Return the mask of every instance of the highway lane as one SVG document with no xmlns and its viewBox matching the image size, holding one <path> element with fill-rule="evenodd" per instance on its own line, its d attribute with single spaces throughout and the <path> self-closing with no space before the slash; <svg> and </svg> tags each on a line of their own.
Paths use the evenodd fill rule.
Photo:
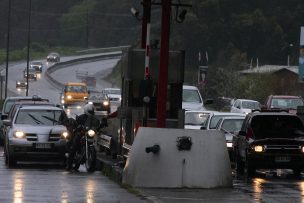
<svg viewBox="0 0 304 203">
<path fill-rule="evenodd" d="M 29 90 L 28 95 L 31 96 L 36 94 L 48 99 L 54 103 L 59 103 L 59 99 L 61 90 L 58 89 L 51 85 L 44 77 L 45 70 L 53 64 L 47 64 L 45 60 L 42 60 L 44 64 L 43 72 L 40 75 L 37 81 L 30 81 L 29 86 Z M 25 78 L 23 78 L 23 71 L 26 66 L 26 62 L 21 62 L 9 66 L 8 73 L 8 89 L 16 94 L 21 96 L 25 96 L 26 92 L 25 90 L 17 90 L 15 85 L 17 80 L 21 80 Z M 81 66 L 81 64 L 76 65 L 76 68 L 80 69 L 79 65 L 86 70 L 93 74 L 102 71 L 103 69 L 108 70 L 112 68 L 115 64 L 115 62 L 96 61 L 88 64 L 91 64 L 86 66 Z M 67 81 L 74 80 L 75 74 L 71 74 L 71 72 L 74 72 L 75 68 L 72 66 L 65 69 L 63 74 L 59 74 L 59 80 L 63 81 L 62 78 Z M 61 57 L 61 61 L 67 61 L 84 56 L 70 56 L 68 57 Z M 102 54 L 90 54 L 85 56 L 91 56 L 100 55 Z M 5 76 L 5 69 L 0 73 Z M 116 51 L 112 53 L 117 53 Z M 118 61 L 118 59 L 115 60 Z"/>
</svg>

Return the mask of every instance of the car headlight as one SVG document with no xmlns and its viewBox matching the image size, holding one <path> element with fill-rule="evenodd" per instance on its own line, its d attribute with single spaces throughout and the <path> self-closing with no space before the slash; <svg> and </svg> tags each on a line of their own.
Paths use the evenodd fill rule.
<svg viewBox="0 0 304 203">
<path fill-rule="evenodd" d="M 232 148 L 233 147 L 233 143 L 231 142 L 227 142 L 226 144 L 227 148 Z"/>
<path fill-rule="evenodd" d="M 88 104 L 93 104 L 93 102 L 89 101 Z"/>
<path fill-rule="evenodd" d="M 24 138 L 25 137 L 25 133 L 22 131 L 15 131 L 14 134 L 15 137 L 18 138 Z"/>
<path fill-rule="evenodd" d="M 257 152 L 263 152 L 264 150 L 264 146 L 260 145 L 256 145 L 255 147 L 254 145 L 254 151 Z"/>
<path fill-rule="evenodd" d="M 22 83 L 18 82 L 16 83 L 19 85 Z"/>
<path fill-rule="evenodd" d="M 67 133 L 69 132 L 64 132 L 61 134 L 64 139 L 67 139 L 69 134 Z"/>
<path fill-rule="evenodd" d="M 301 152 L 304 153 L 304 146 L 301 147 Z"/>
<path fill-rule="evenodd" d="M 109 102 L 107 101 L 103 101 L 103 105 L 106 106 L 110 105 L 109 104 Z"/>
<path fill-rule="evenodd" d="M 88 133 L 89 136 L 92 137 L 95 135 L 95 131 L 93 130 L 89 130 Z"/>
<path fill-rule="evenodd" d="M 68 94 L 67 99 L 72 99 L 72 97 L 73 96 L 69 95 Z"/>
</svg>

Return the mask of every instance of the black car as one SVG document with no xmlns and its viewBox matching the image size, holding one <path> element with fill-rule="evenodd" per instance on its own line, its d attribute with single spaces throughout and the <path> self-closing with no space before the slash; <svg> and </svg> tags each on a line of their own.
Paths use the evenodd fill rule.
<svg viewBox="0 0 304 203">
<path fill-rule="evenodd" d="M 43 68 L 43 63 L 40 61 L 33 61 L 30 63 L 30 67 L 35 69 L 37 73 L 41 73 Z"/>
<path fill-rule="evenodd" d="M 36 69 L 35 69 L 31 67 L 29 67 L 28 72 L 29 73 L 28 78 L 31 80 L 37 80 L 37 76 Z M 27 68 L 25 68 L 23 72 L 24 78 L 27 79 Z"/>
<path fill-rule="evenodd" d="M 236 164 L 236 171 L 239 173 L 243 173 L 245 169 L 248 176 L 254 176 L 256 169 L 292 169 L 295 175 L 299 175 L 304 168 L 304 127 L 300 118 L 296 115 L 283 112 L 254 112 L 247 115 L 239 132 L 234 141 L 234 152 Z"/>
<path fill-rule="evenodd" d="M 109 114 L 111 112 L 111 108 L 109 99 L 105 94 L 101 93 L 91 93 L 89 97 L 88 98 L 87 103 L 93 104 L 93 105 L 95 109 L 95 113 L 98 114 L 103 114 L 105 112 L 107 114 Z"/>
<path fill-rule="evenodd" d="M 24 80 L 20 80 L 16 81 L 16 88 L 19 89 L 26 89 L 27 85 L 27 82 Z"/>
<path fill-rule="evenodd" d="M 59 53 L 55 52 L 51 52 L 51 54 L 50 52 L 46 59 L 47 62 L 55 63 L 60 62 L 60 57 Z"/>
</svg>

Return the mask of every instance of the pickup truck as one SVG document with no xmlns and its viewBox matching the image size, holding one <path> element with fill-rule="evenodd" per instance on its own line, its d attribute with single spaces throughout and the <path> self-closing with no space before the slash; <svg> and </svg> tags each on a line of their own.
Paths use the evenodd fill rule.
<svg viewBox="0 0 304 203">
<path fill-rule="evenodd" d="M 272 110 L 279 109 L 286 110 L 290 113 L 296 114 L 298 105 L 299 106 L 304 106 L 304 101 L 302 97 L 301 96 L 283 95 L 269 95 L 266 100 L 265 104 L 263 107 L 263 109 Z"/>
</svg>

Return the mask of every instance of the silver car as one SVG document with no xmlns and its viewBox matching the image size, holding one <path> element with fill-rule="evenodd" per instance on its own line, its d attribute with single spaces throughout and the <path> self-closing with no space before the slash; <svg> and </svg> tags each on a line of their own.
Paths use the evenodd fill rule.
<svg viewBox="0 0 304 203">
<path fill-rule="evenodd" d="M 19 160 L 29 160 L 29 158 L 37 158 L 47 160 L 54 158 L 53 160 L 59 161 L 64 161 L 65 157 L 66 145 L 68 137 L 68 132 L 66 128 L 63 124 L 67 117 L 67 116 L 64 110 L 60 108 L 51 106 L 42 106 L 37 105 L 33 106 L 22 106 L 18 108 L 12 120 L 3 120 L 4 124 L 10 126 L 5 136 L 5 140 L 4 151 L 6 164 L 10 167 L 14 166 Z"/>
</svg>

